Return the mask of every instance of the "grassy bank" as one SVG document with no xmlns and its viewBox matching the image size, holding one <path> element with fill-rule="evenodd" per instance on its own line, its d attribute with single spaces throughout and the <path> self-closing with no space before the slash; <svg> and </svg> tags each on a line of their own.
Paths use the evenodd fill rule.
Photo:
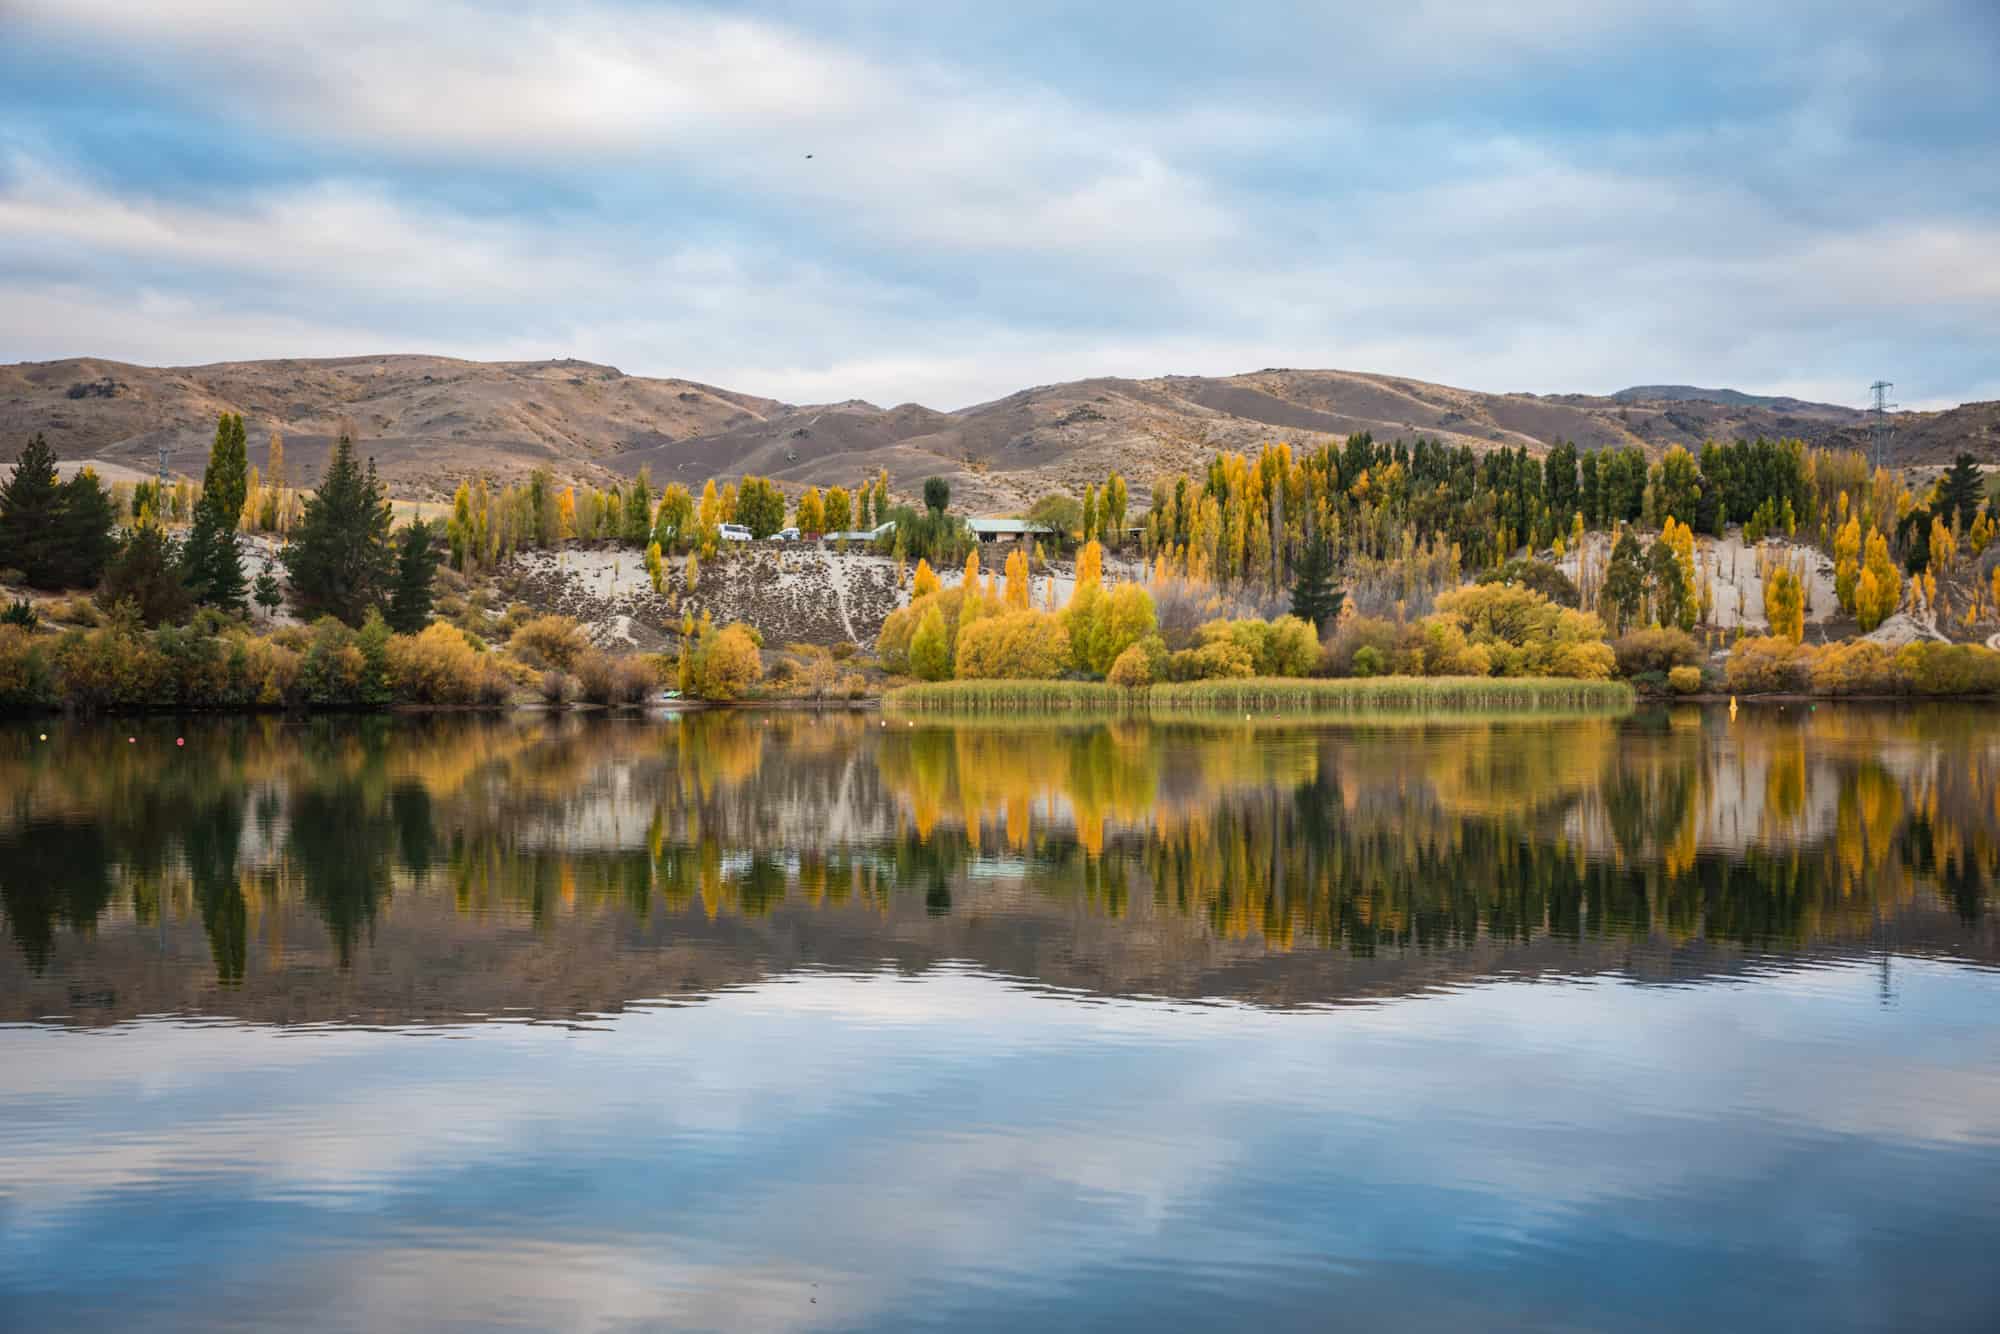
<svg viewBox="0 0 2000 1334">
<path fill-rule="evenodd" d="M 1326 679 L 1260 678 L 1216 680 L 1153 686 L 1148 693 L 1147 708 L 1154 714 L 1205 713 L 1330 715 L 1411 714 L 1620 714 L 1632 709 L 1635 697 L 1631 687 L 1621 682 L 1545 678 L 1393 677 Z"/>
<path fill-rule="evenodd" d="M 1114 714 L 1143 706 L 1132 692 L 1100 682 L 992 680 L 966 680 L 912 685 L 888 692 L 883 699 L 884 709 L 895 713 L 982 716 L 1092 714 Z"/>
<path fill-rule="evenodd" d="M 883 707 L 897 713 L 970 716 L 1147 713 L 1157 716 L 1228 714 L 1320 716 L 1622 714 L 1633 708 L 1635 693 L 1625 683 L 1533 678 L 1458 678 L 1382 677 L 1361 679 L 1249 678 L 1158 685 L 1137 692 L 1099 683 L 1051 681 L 953 681 L 906 687 L 886 695 Z"/>
</svg>

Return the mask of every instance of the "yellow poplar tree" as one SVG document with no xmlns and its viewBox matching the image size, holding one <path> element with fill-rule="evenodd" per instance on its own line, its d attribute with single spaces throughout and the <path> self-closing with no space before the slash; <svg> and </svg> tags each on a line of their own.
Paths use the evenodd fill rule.
<svg viewBox="0 0 2000 1334">
<path fill-rule="evenodd" d="M 1030 596 L 1029 581 L 1029 563 L 1025 552 L 1017 547 L 1007 558 L 1005 569 L 1005 603 L 1009 610 L 1019 611 L 1028 609 Z"/>
<path fill-rule="evenodd" d="M 1078 554 L 1076 566 L 1076 583 L 1078 587 L 1101 584 L 1102 570 L 1102 546 L 1094 540 L 1084 544 Z"/>
<path fill-rule="evenodd" d="M 825 513 L 820 491 L 815 487 L 808 487 L 798 498 L 795 513 L 795 525 L 803 535 L 817 535 L 826 531 Z"/>
<path fill-rule="evenodd" d="M 1804 594 L 1802 576 L 1790 561 L 1777 559 L 1767 561 L 1763 576 L 1763 597 L 1765 614 L 1772 633 L 1798 643 L 1803 637 Z"/>
<path fill-rule="evenodd" d="M 940 580 L 926 559 L 920 558 L 914 572 L 911 595 L 913 601 L 940 591 Z"/>
<path fill-rule="evenodd" d="M 1856 608 L 1856 598 L 1862 543 L 1860 525 L 1856 516 L 1849 516 L 1835 538 L 1835 591 L 1837 600 L 1843 611 L 1853 615 Z M 1841 492 L 1841 508 L 1845 510 L 1846 492 Z"/>
<path fill-rule="evenodd" d="M 1902 598 L 1902 582 L 1900 573 L 1889 556 L 1886 538 L 1880 531 L 1869 533 L 1866 546 L 1866 559 L 1857 581 L 1855 614 L 1864 633 L 1874 630 L 1900 605 Z"/>
</svg>

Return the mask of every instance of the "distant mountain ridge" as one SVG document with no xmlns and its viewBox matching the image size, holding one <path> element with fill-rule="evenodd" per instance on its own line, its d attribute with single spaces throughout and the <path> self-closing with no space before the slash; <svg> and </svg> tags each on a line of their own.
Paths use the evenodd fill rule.
<svg viewBox="0 0 2000 1334">
<path fill-rule="evenodd" d="M 267 468 L 265 439 L 282 432 L 291 482 L 310 484 L 343 420 L 400 495 L 444 497 L 464 477 L 517 478 L 540 466 L 566 478 L 601 482 L 648 468 L 657 483 L 763 473 L 795 487 L 855 482 L 886 467 L 899 493 L 913 494 L 926 476 L 946 476 L 964 509 L 1014 510 L 1055 488 L 1075 491 L 1117 469 L 1141 500 L 1156 476 L 1201 468 L 1214 453 L 1285 439 L 1305 447 L 1365 430 L 1382 439 L 1428 437 L 1474 449 L 1637 446 L 1654 455 L 1671 446 L 1758 435 L 1863 444 L 1868 416 L 1857 408 L 1686 386 L 1638 386 L 1612 395 L 1487 393 L 1378 373 L 1273 368 L 1231 376 L 1099 377 L 1037 387 L 950 412 L 911 403 L 885 408 L 859 400 L 803 406 L 683 379 L 628 375 L 613 367 L 574 360 L 488 363 L 409 354 L 308 360 L 286 359 L 158 368 L 87 358 L 0 366 L 0 459 L 10 458 L 39 430 L 65 459 L 91 458 L 151 472 L 163 447 L 174 471 L 199 475 L 219 412 L 244 414 L 254 463 Z M 2000 404 L 1968 404 L 1948 412 L 1896 414 L 1895 455 L 1904 462 L 1941 463 L 1963 448 L 1988 461 L 2000 460 Z"/>
<path fill-rule="evenodd" d="M 1734 407 L 1757 407 L 1789 412 L 1818 411 L 1837 413 L 1853 411 L 1842 406 L 1808 401 L 1786 396 L 1772 396 L 1751 394 L 1729 388 L 1711 389 L 1685 385 L 1651 385 L 1627 388 L 1611 395 L 1612 401 L 1622 403 L 1703 401 Z"/>
</svg>

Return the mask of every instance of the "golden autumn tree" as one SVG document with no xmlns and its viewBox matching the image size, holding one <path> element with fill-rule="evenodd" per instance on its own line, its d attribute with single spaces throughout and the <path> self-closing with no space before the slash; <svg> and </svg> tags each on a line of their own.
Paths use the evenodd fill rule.
<svg viewBox="0 0 2000 1334">
<path fill-rule="evenodd" d="M 1025 611 L 1029 608 L 1030 590 L 1029 562 L 1026 553 L 1017 547 L 1008 557 L 1005 566 L 1005 604 L 1011 611 Z"/>
<path fill-rule="evenodd" d="M 1902 598 L 1902 578 L 1889 554 L 1886 537 L 1878 530 L 1869 534 L 1866 546 L 1866 559 L 1857 581 L 1855 614 L 1864 633 L 1874 630 L 1900 605 Z"/>
<path fill-rule="evenodd" d="M 825 511 L 820 491 L 815 487 L 808 487 L 800 496 L 796 504 L 794 524 L 803 536 L 816 536 L 826 531 Z"/>
<path fill-rule="evenodd" d="M 1771 558 L 1766 561 L 1763 573 L 1763 598 L 1765 614 L 1772 633 L 1798 644 L 1803 636 L 1804 594 L 1803 580 L 1799 569 L 1789 560 Z"/>
<path fill-rule="evenodd" d="M 1843 611 L 1853 615 L 1856 609 L 1856 593 L 1860 568 L 1862 540 L 1858 516 L 1850 515 L 1837 533 L 1834 546 L 1835 562 L 1835 592 L 1838 603 Z M 1840 497 L 1842 512 L 1847 509 L 1847 498 L 1844 490 Z"/>
<path fill-rule="evenodd" d="M 823 519 L 826 532 L 844 532 L 853 529 L 852 500 L 850 494 L 845 488 L 837 485 L 826 490 L 823 500 Z"/>
</svg>

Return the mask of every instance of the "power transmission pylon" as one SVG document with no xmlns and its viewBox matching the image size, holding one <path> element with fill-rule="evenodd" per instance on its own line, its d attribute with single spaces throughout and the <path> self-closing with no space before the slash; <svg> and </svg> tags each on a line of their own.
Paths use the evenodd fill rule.
<svg viewBox="0 0 2000 1334">
<path fill-rule="evenodd" d="M 1872 466 L 1878 469 L 1886 465 L 1887 448 L 1892 434 L 1888 413 L 1898 406 L 1887 399 L 1888 392 L 1894 387 L 1892 382 L 1878 380 L 1871 385 L 1872 405 L 1870 411 L 1872 416 L 1871 429 Z"/>
</svg>

